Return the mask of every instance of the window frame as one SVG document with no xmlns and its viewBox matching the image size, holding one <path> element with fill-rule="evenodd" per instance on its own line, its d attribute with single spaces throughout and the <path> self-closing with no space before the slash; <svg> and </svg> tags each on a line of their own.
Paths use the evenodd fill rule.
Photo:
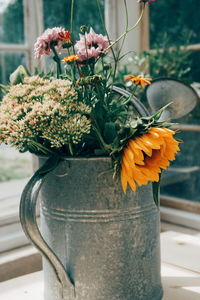
<svg viewBox="0 0 200 300">
<path fill-rule="evenodd" d="M 25 40 L 23 44 L 18 44 L 0 43 L 0 52 L 17 53 L 24 53 L 26 57 L 26 63 L 30 70 L 30 71 L 34 71 L 35 63 L 34 58 L 32 54 L 33 52 L 35 40 L 36 40 L 43 30 L 43 1 L 41 0 L 33 1 L 35 0 L 23 0 L 24 18 L 24 32 Z"/>
<path fill-rule="evenodd" d="M 34 67 L 36 66 L 36 62 L 33 55 L 34 44 L 38 36 L 42 33 L 43 29 L 43 0 L 23 0 L 24 20 L 24 34 L 25 38 L 23 44 L 16 44 L 0 43 L 0 52 L 13 53 L 20 53 L 25 54 L 26 64 L 31 72 L 34 71 Z M 8 216 L 3 217 L 0 223 L 0 251 L 1 253 L 20 247 L 24 246 L 30 243 L 25 236 L 21 228 L 18 213 L 17 211 Z"/>
</svg>

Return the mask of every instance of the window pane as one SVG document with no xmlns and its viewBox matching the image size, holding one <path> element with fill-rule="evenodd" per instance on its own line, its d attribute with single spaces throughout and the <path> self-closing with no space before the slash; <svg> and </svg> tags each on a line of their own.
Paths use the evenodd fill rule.
<svg viewBox="0 0 200 300">
<path fill-rule="evenodd" d="M 170 38 L 170 43 L 171 45 L 175 44 L 182 39 L 182 42 L 187 39 L 190 34 L 190 43 L 200 43 L 200 24 L 199 20 L 200 4 L 200 0 L 166 0 L 160 0 L 151 5 L 150 12 L 150 16 L 151 48 L 162 39 L 163 35 L 167 34 Z"/>
<path fill-rule="evenodd" d="M 74 5 L 74 32 L 76 36 L 79 31 L 79 27 L 82 25 L 89 25 L 93 27 L 97 32 L 103 32 L 103 28 L 99 14 L 97 3 L 96 1 L 80 0 L 76 0 Z M 50 28 L 56 26 L 62 26 L 69 29 L 70 27 L 70 14 L 71 0 L 62 0 L 58 1 L 50 0 L 44 0 L 44 20 L 45 28 Z M 100 0 L 102 12 L 103 14 L 104 5 L 104 1 Z"/>
<path fill-rule="evenodd" d="M 199 23 L 200 1 L 198 0 L 185 0 L 187 1 L 178 0 L 174 1 L 174 0 L 160 0 L 157 2 L 152 4 L 150 8 L 150 48 L 163 48 L 165 49 L 173 46 L 195 44 L 200 43 L 200 21 Z M 200 75 L 199 67 L 200 63 L 200 50 L 195 53 L 191 53 L 187 58 L 184 58 L 184 55 L 177 52 L 177 56 L 175 53 L 168 58 L 168 54 L 164 52 L 163 59 L 163 64 L 161 61 L 159 65 L 163 65 L 166 70 L 167 66 L 174 65 L 176 61 L 179 66 L 182 58 L 183 64 L 186 62 L 191 70 L 184 73 L 187 68 L 183 67 L 181 73 L 182 78 L 177 79 L 182 79 L 187 82 L 199 81 Z M 174 70 L 174 76 L 173 76 L 173 72 L 167 76 L 175 77 L 179 73 Z M 158 77 L 166 77 L 165 73 L 160 72 Z M 168 59 L 168 64 L 166 63 L 166 59 Z"/>
<path fill-rule="evenodd" d="M 4 84 L 7 83 L 8 83 L 10 74 L 21 64 L 25 65 L 26 63 L 26 55 L 22 53 L 8 53 L 10 54 L 2 53 L 0 51 L 0 82 Z"/>
<path fill-rule="evenodd" d="M 27 152 L 22 154 L 13 148 L 11 148 L 5 145 L 1 145 L 0 148 L 0 162 L 1 166 L 0 171 L 0 183 L 12 180 L 17 180 L 25 178 L 27 178 L 32 175 L 32 167 L 31 154 Z"/>
<path fill-rule="evenodd" d="M 0 52 L 0 83 L 3 84 L 7 84 L 9 81 L 9 77 L 12 72 L 21 64 L 25 65 L 26 63 L 26 55 L 22 53 L 11 53 L 7 54 L 2 52 Z M 0 88 L 0 101 L 3 95 Z"/>
<path fill-rule="evenodd" d="M 160 0 L 151 4 L 150 11 L 150 46 L 157 49 L 161 48 L 165 51 L 155 54 L 155 58 L 150 60 L 152 77 L 170 77 L 179 79 L 187 83 L 200 82 L 200 72 L 199 68 L 200 62 L 200 51 L 192 52 L 185 52 L 180 50 L 179 45 L 184 46 L 190 44 L 200 43 L 200 24 L 199 20 L 200 4 L 200 0 L 176 0 Z M 199 153 L 200 133 L 196 132 L 183 132 L 177 134 L 177 136 L 182 142 L 180 145 L 181 151 L 177 156 L 176 161 L 171 165 L 178 170 L 164 172 L 161 189 L 162 194 L 178 197 L 189 200 L 200 202 L 200 158 Z M 200 102 L 195 109 L 187 116 L 176 121 L 179 123 L 194 124 L 200 125 Z M 166 50 L 172 46 L 178 46 L 176 50 Z"/>
<path fill-rule="evenodd" d="M 174 168 L 174 171 L 165 171 L 162 177 L 161 186 L 161 194 L 167 195 L 184 199 L 194 201 L 200 202 L 200 157 L 199 153 L 200 133 L 194 132 L 181 132 L 176 135 L 182 142 L 180 146 L 181 152 L 177 155 L 176 160 L 171 164 L 171 168 Z"/>
<path fill-rule="evenodd" d="M 24 32 L 23 28 L 24 28 L 23 7 L 23 0 L 0 0 L 0 42 L 3 43 L 24 43 Z"/>
</svg>

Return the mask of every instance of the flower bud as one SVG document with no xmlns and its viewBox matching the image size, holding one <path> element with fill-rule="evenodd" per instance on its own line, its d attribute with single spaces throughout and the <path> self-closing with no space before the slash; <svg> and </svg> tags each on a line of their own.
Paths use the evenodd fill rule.
<svg viewBox="0 0 200 300">
<path fill-rule="evenodd" d="M 86 33 L 88 29 L 86 25 L 82 25 L 80 28 L 80 32 L 84 34 Z"/>
</svg>

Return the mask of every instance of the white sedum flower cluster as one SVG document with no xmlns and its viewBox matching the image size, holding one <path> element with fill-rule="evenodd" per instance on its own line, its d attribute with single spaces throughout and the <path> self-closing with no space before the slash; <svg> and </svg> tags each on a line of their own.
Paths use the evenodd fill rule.
<svg viewBox="0 0 200 300">
<path fill-rule="evenodd" d="M 14 146 L 21 151 L 25 151 L 28 150 L 30 141 L 35 141 L 47 147 L 54 148 L 60 148 L 70 143 L 77 144 L 81 141 L 84 134 L 90 134 L 91 123 L 87 116 L 91 112 L 91 108 L 85 104 L 77 100 L 77 95 L 74 89 L 71 85 L 70 81 L 58 79 L 54 80 L 49 80 L 41 78 L 38 76 L 33 76 L 31 77 L 26 77 L 23 84 L 18 84 L 11 87 L 9 93 L 4 97 L 0 107 L 0 143 L 3 143 Z"/>
</svg>

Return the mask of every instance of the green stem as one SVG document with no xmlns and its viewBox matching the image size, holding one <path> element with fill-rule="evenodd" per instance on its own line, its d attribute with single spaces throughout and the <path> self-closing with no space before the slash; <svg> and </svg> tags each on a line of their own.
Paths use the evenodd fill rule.
<svg viewBox="0 0 200 300">
<path fill-rule="evenodd" d="M 57 78 L 59 78 L 62 73 L 61 65 L 61 61 L 56 50 L 54 46 L 51 47 L 51 48 L 54 54 L 54 58 L 57 64 Z"/>
<path fill-rule="evenodd" d="M 74 5 L 75 0 L 71 0 L 71 7 L 70 22 L 70 31 L 72 34 L 73 28 L 73 19 Z"/>
<path fill-rule="evenodd" d="M 111 152 L 109 151 L 113 149 L 111 148 L 110 147 L 110 146 L 105 143 L 98 129 L 98 127 L 97 129 L 94 125 L 93 128 L 102 147 L 106 152 Z"/>
<path fill-rule="evenodd" d="M 100 144 L 102 147 L 106 152 L 111 152 L 109 151 L 113 149 L 109 146 L 109 145 L 105 143 L 103 138 L 101 134 L 101 131 L 96 119 L 95 120 L 95 116 L 94 119 L 92 115 L 91 114 L 91 118 L 93 122 L 92 121 L 93 125 L 93 128 L 95 132 Z"/>
<path fill-rule="evenodd" d="M 79 66 L 76 60 L 76 65 L 80 78 L 81 76 L 81 71 Z M 74 45 L 72 46 L 73 52 L 73 54 L 76 55 L 76 53 Z"/>
<path fill-rule="evenodd" d="M 112 48 L 109 35 L 105 25 L 104 18 L 103 18 L 100 5 L 99 0 L 96 0 L 98 8 L 101 21 L 102 24 L 106 34 L 107 38 L 108 38 L 109 46 L 106 50 L 110 48 L 111 48 L 111 51 L 113 56 L 114 62 L 114 66 L 115 64 L 114 68 L 116 68 L 117 62 L 116 56 L 113 48 Z"/>
<path fill-rule="evenodd" d="M 74 155 L 72 145 L 70 142 L 68 146 L 69 146 L 69 151 L 72 157 Z"/>
</svg>

